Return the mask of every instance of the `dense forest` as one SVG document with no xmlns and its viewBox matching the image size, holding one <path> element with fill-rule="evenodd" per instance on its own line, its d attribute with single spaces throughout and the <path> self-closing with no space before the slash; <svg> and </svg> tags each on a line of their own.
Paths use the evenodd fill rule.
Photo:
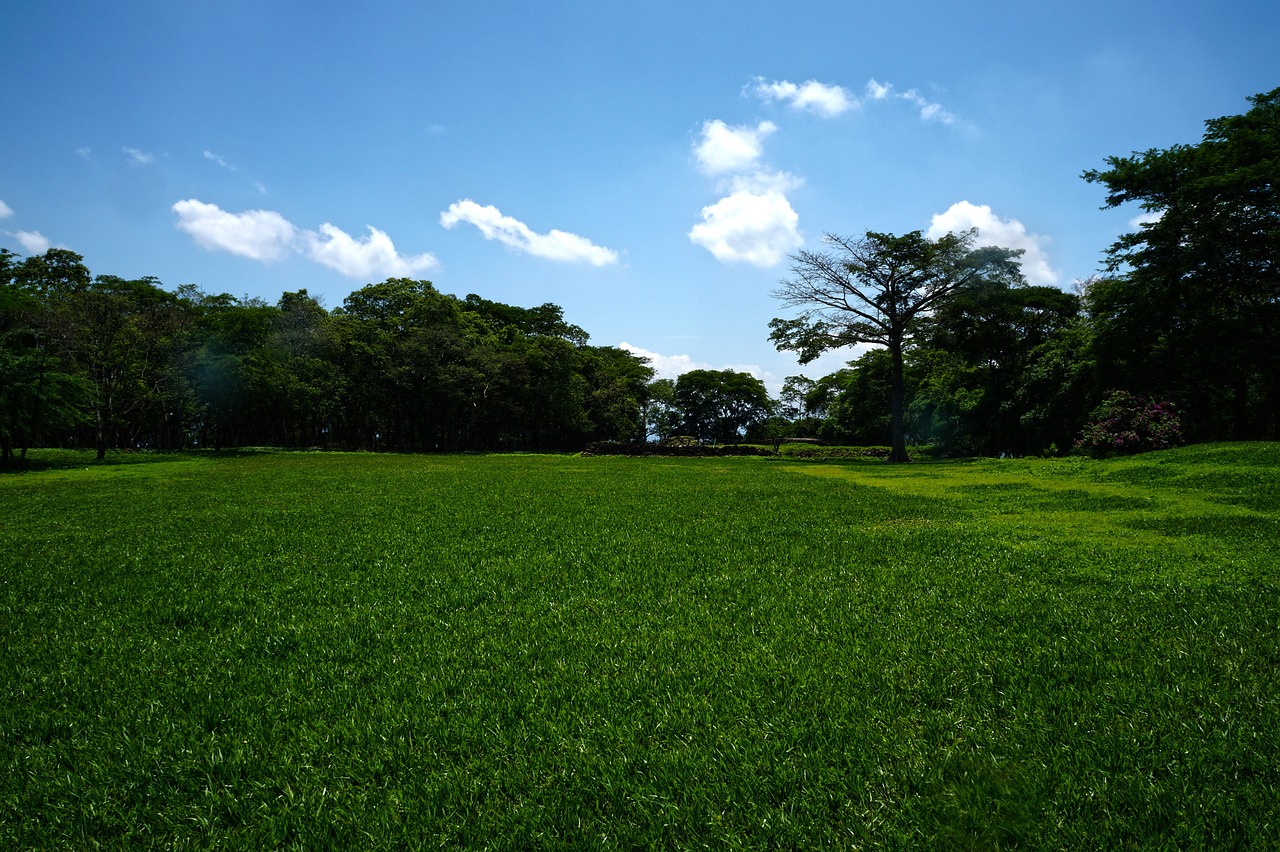
<svg viewBox="0 0 1280 852">
<path fill-rule="evenodd" d="M 1105 271 L 1068 291 L 1025 284 L 1012 252 L 977 248 L 959 238 L 946 245 L 963 251 L 944 271 L 965 270 L 894 328 L 899 350 L 877 346 L 831 376 L 788 378 L 779 399 L 771 399 L 759 379 L 739 372 L 704 370 L 659 380 L 644 360 L 618 348 L 588 345 L 589 336 L 552 304 L 526 308 L 440 293 L 428 282 L 398 278 L 367 285 L 329 311 L 303 290 L 284 293 L 276 303 L 207 293 L 190 285 L 167 291 L 158 281 L 91 274 L 80 256 L 63 248 L 24 258 L 0 249 L 0 464 L 17 464 L 31 446 L 161 449 L 275 446 L 396 451 L 578 450 L 588 441 L 636 441 L 682 435 L 722 442 L 789 435 L 853 444 L 890 444 L 894 413 L 911 440 L 957 454 L 1059 453 L 1078 447 L 1103 421 L 1116 431 L 1150 428 L 1154 417 L 1174 422 L 1178 441 L 1280 439 L 1280 93 L 1253 96 L 1248 113 L 1209 121 L 1200 143 L 1109 158 L 1106 169 L 1085 172 L 1084 179 L 1105 186 L 1107 206 L 1138 202 L 1145 220 L 1108 250 Z M 878 342 L 850 321 L 843 339 L 832 326 L 775 319 L 775 343 L 802 352 L 822 330 L 828 343 Z M 941 242 L 868 233 L 868 237 L 928 256 Z M 800 254 L 795 269 L 823 256 Z"/>
</svg>

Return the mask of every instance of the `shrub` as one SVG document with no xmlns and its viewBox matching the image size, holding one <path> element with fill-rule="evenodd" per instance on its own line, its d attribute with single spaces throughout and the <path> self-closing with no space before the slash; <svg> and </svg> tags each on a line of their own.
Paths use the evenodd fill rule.
<svg viewBox="0 0 1280 852">
<path fill-rule="evenodd" d="M 1124 391 L 1112 391 L 1091 414 L 1088 422 L 1075 446 L 1076 450 L 1089 453 L 1097 457 L 1132 454 L 1178 446 L 1185 443 L 1181 422 L 1173 402 L 1156 401 L 1130 394 Z"/>
</svg>

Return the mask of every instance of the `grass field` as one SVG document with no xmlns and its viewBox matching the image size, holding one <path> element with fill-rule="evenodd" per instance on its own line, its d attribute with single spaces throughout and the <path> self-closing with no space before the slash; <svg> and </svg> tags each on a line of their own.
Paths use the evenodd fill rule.
<svg viewBox="0 0 1280 852">
<path fill-rule="evenodd" d="M 0 848 L 805 848 L 1277 848 L 1280 834 L 1280 444 L 1199 446 L 1123 460 L 1003 460 L 914 464 L 545 456 L 412 456 L 268 453 L 107 458 L 44 453 L 42 471 L 0 476 Z"/>
</svg>

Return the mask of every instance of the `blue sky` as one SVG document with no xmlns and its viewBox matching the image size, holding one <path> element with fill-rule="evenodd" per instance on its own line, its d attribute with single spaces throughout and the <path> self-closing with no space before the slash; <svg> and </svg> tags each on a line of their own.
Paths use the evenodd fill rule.
<svg viewBox="0 0 1280 852">
<path fill-rule="evenodd" d="M 782 311 L 771 295 L 797 248 L 818 248 L 823 234 L 979 227 L 983 240 L 1025 249 L 1030 280 L 1065 287 L 1098 271 L 1102 253 L 1139 211 L 1100 211 L 1104 192 L 1079 177 L 1111 155 L 1199 140 L 1205 119 L 1243 112 L 1247 96 L 1280 86 L 1280 3 L 1273 2 L 880 3 L 832 2 L 388 2 L 18 2 L 6 8 L 0 76 L 8 96 L 0 137 L 0 245 L 25 256 L 55 245 L 81 253 L 91 271 L 277 300 L 282 292 L 305 288 L 332 309 L 363 284 L 401 275 L 432 280 L 440 291 L 530 306 L 553 301 L 599 345 L 623 345 L 649 354 L 664 375 L 695 367 L 749 369 L 776 391 L 786 375 L 830 373 L 848 356 L 835 353 L 804 369 L 769 344 L 767 323 Z"/>
</svg>

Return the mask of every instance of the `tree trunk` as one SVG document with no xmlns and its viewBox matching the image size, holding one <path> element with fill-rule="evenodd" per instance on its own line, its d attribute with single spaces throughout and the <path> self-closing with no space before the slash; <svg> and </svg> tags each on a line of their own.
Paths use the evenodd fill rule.
<svg viewBox="0 0 1280 852">
<path fill-rule="evenodd" d="M 903 463 L 911 461 L 906 449 L 905 434 L 905 391 L 902 343 L 899 339 L 890 342 L 891 364 L 891 451 L 886 461 L 893 463 Z"/>
</svg>

